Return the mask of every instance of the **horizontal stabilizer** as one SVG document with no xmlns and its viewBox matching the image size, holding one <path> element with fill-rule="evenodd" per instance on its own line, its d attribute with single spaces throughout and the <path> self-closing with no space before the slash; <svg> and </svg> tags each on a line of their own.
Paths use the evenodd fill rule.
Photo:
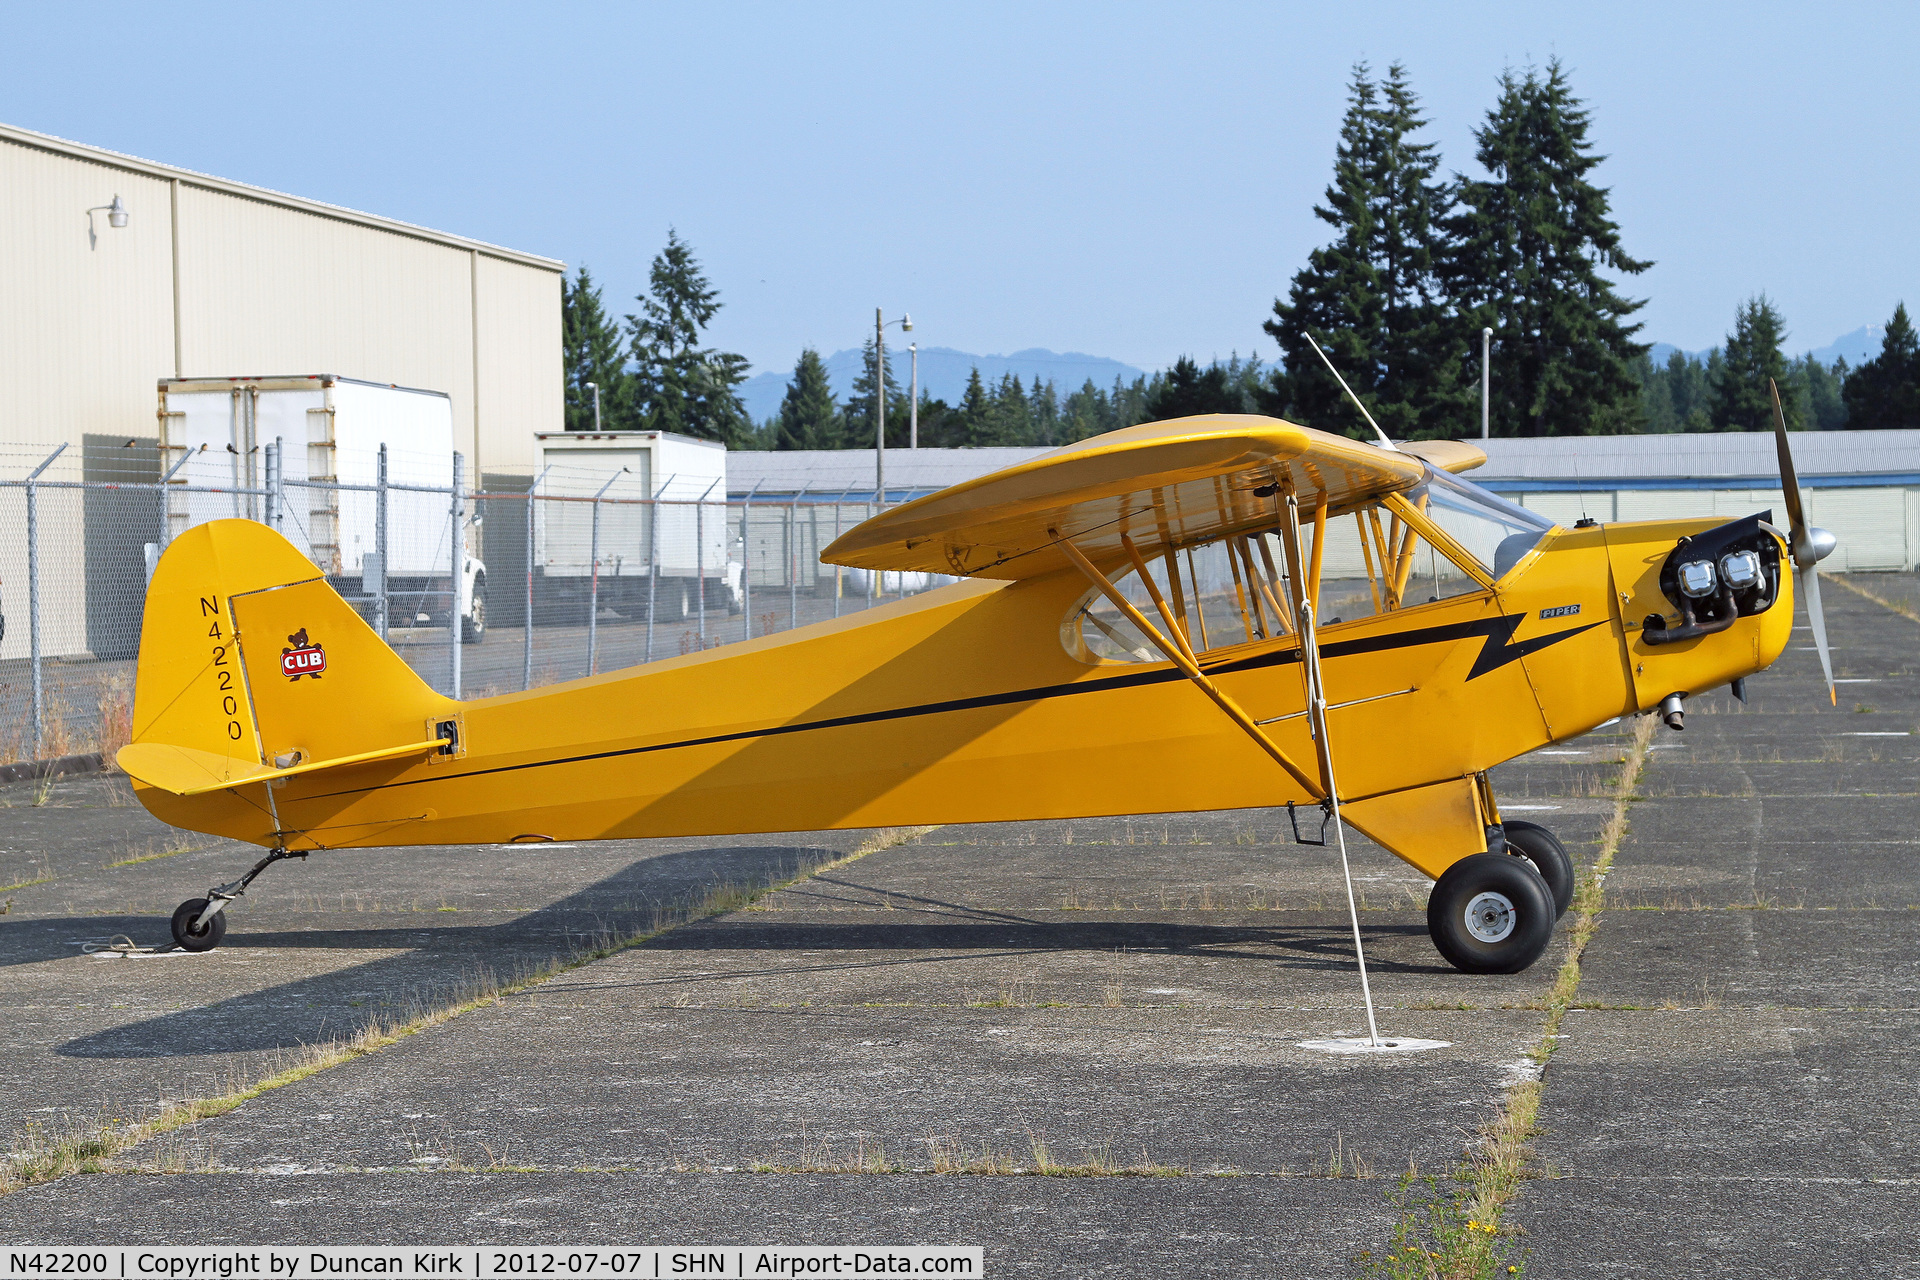
<svg viewBox="0 0 1920 1280">
<path fill-rule="evenodd" d="M 203 794 L 243 784 L 259 783 L 334 768 L 408 756 L 421 756 L 447 746 L 445 739 L 437 738 L 325 760 L 305 761 L 281 769 L 208 751 L 158 742 L 138 743 L 122 748 L 115 756 L 120 768 L 139 782 L 183 796 Z"/>
</svg>

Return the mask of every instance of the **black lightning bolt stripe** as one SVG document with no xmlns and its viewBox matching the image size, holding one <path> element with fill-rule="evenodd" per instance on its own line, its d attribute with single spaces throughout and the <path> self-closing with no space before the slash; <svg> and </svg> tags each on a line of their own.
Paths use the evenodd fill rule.
<svg viewBox="0 0 1920 1280">
<path fill-rule="evenodd" d="M 386 784 L 382 787 L 409 786 L 527 769 L 588 762 L 683 748 L 775 737 L 798 733 L 1156 685 L 1184 680 L 1185 676 L 1171 665 L 1107 678 L 1012 691 L 769 727 L 460 772 Z M 1513 643 L 1511 638 L 1527 614 L 1522 613 L 1323 644 L 1318 649 L 1323 660 L 1482 637 L 1484 643 L 1466 678 L 1470 681 L 1515 661 L 1601 624 L 1596 622 Z M 1297 648 L 1202 666 L 1210 676 L 1296 664 L 1301 658 Z M 317 801 L 380 788 L 362 787 L 311 797 Z"/>
</svg>

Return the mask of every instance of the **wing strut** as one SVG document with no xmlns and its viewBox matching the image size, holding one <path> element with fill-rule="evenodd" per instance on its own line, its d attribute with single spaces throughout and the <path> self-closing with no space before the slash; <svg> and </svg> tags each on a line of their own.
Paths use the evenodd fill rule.
<svg viewBox="0 0 1920 1280">
<path fill-rule="evenodd" d="M 1382 1049 L 1374 1012 L 1345 841 L 1326 718 L 1327 703 L 1319 659 L 1313 601 L 1307 585 L 1296 492 L 1284 471 L 1280 477 L 1285 499 L 1280 505 L 1283 552 L 1288 562 L 1294 616 L 1302 654 L 1302 669 L 1307 688 L 1307 712 L 1315 746 L 1319 777 L 1314 779 L 1285 754 L 1255 720 L 1201 670 L 1181 623 L 1158 590 L 1132 541 L 1123 535 L 1121 543 L 1167 628 L 1163 633 L 1067 538 L 1056 529 L 1050 531 L 1059 549 L 1128 620 L 1167 659 L 1312 796 L 1322 799 L 1334 824 L 1347 890 L 1350 917 L 1369 1028 L 1368 1048 Z M 1325 506 L 1316 512 L 1316 526 L 1324 530 Z"/>
<path fill-rule="evenodd" d="M 1347 851 L 1326 714 L 1328 707 L 1317 642 L 1317 620 L 1313 595 L 1308 588 L 1309 581 L 1317 587 L 1327 505 L 1323 496 L 1315 515 L 1316 537 L 1311 571 L 1302 574 L 1303 553 L 1297 493 L 1287 472 L 1279 476 L 1283 496 L 1280 505 L 1283 550 L 1289 566 L 1306 693 L 1307 711 L 1328 810 L 1335 832 L 1347 893 L 1357 965 L 1367 1013 L 1370 1049 L 1382 1049 L 1372 1000 Z"/>
</svg>

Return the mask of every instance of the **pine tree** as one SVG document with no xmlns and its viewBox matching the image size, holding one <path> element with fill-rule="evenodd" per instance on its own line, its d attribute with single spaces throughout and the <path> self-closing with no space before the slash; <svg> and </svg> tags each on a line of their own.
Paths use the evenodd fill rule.
<svg viewBox="0 0 1920 1280">
<path fill-rule="evenodd" d="M 1849 374 L 1844 358 L 1837 358 L 1832 366 L 1823 365 L 1809 354 L 1790 365 L 1790 375 L 1795 383 L 1795 395 L 1800 402 L 1806 427 L 1812 430 L 1842 430 L 1848 425 L 1847 408 L 1843 398 L 1843 389 Z"/>
<path fill-rule="evenodd" d="M 782 450 L 839 448 L 843 445 L 842 424 L 823 363 L 816 349 L 808 347 L 801 353 L 775 423 L 773 447 Z"/>
<path fill-rule="evenodd" d="M 971 371 L 961 401 L 953 417 L 953 425 L 948 437 L 951 447 L 980 447 L 993 443 L 992 404 L 976 365 Z"/>
<path fill-rule="evenodd" d="M 670 228 L 668 245 L 651 263 L 649 293 L 638 296 L 642 314 L 626 316 L 634 374 L 637 425 L 729 443 L 741 440 L 752 428 L 735 389 L 745 379 L 749 365 L 744 356 L 700 347 L 701 334 L 722 305 L 688 245 Z"/>
<path fill-rule="evenodd" d="M 1243 412 L 1242 390 L 1230 377 L 1227 368 L 1216 362 L 1203 369 L 1191 358 L 1183 355 L 1148 397 L 1146 412 L 1150 422 L 1199 414 Z"/>
<path fill-rule="evenodd" d="M 1454 246 L 1445 270 L 1457 310 L 1457 348 L 1473 357 L 1462 365 L 1463 383 L 1477 395 L 1481 327 L 1495 329 L 1492 359 L 1492 431 L 1498 435 L 1603 434 L 1634 430 L 1640 422 L 1640 389 L 1631 365 L 1648 347 L 1632 340 L 1641 326 L 1625 322 L 1643 303 L 1620 296 L 1601 268 L 1637 275 L 1653 264 L 1627 256 L 1609 212 L 1608 192 L 1588 180 L 1600 160 L 1587 137 L 1590 115 L 1572 94 L 1565 69 L 1554 59 L 1544 74 L 1503 75 L 1499 99 L 1476 134 L 1476 159 L 1493 177 L 1459 183 L 1460 212 L 1448 220 Z"/>
<path fill-rule="evenodd" d="M 599 287 L 595 284 L 588 268 L 583 265 L 572 280 L 562 276 L 564 427 L 570 431 L 589 431 L 595 428 L 594 393 L 588 384 L 598 385 L 600 396 L 600 425 L 605 429 L 629 428 L 632 424 L 631 377 L 626 370 L 624 344 L 619 325 L 605 312 Z"/>
<path fill-rule="evenodd" d="M 1849 426 L 1863 429 L 1920 428 L 1920 342 L 1902 303 L 1898 304 L 1886 329 L 1880 354 L 1864 362 L 1847 376 L 1842 394 Z"/>
<path fill-rule="evenodd" d="M 870 336 L 864 343 L 862 371 L 855 381 L 842 413 L 843 448 L 874 449 L 876 440 L 875 407 L 875 342 Z M 886 447 L 905 448 L 909 437 L 908 402 L 893 372 L 893 356 L 889 351 L 884 362 L 886 427 Z"/>
<path fill-rule="evenodd" d="M 1261 399 L 1267 411 L 1287 413 L 1306 424 L 1372 437 L 1372 433 L 1307 343 L 1311 334 L 1388 433 L 1400 439 L 1455 434 L 1469 409 L 1436 272 L 1443 248 L 1442 221 L 1450 200 L 1446 185 L 1436 178 L 1439 160 L 1435 145 L 1414 140 L 1426 124 L 1401 64 L 1392 65 L 1384 82 L 1375 84 L 1365 63 L 1355 66 L 1335 160 L 1334 179 L 1314 213 L 1338 232 L 1333 242 L 1313 252 L 1263 327 L 1281 346 L 1284 362 Z"/>
<path fill-rule="evenodd" d="M 1775 423 L 1769 380 L 1780 387 L 1783 413 L 1788 430 L 1800 430 L 1804 425 L 1800 401 L 1792 392 L 1787 361 L 1780 349 L 1785 335 L 1781 315 L 1763 293 L 1742 304 L 1737 310 L 1734 327 L 1722 352 L 1722 364 L 1711 390 L 1707 412 L 1715 431 L 1771 431 Z"/>
</svg>

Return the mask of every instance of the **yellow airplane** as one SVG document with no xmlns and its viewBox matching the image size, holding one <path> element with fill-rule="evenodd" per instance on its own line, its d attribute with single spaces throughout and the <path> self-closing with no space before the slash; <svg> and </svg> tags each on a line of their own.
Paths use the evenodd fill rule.
<svg viewBox="0 0 1920 1280">
<path fill-rule="evenodd" d="M 1685 698 L 1767 668 L 1789 640 L 1793 589 L 1782 558 L 1797 566 L 1826 663 L 1814 565 L 1833 539 L 1805 525 L 1783 430 L 1778 441 L 1791 530 L 1754 518 L 1560 526 L 1456 477 L 1486 455 L 1453 441 L 1379 447 L 1261 416 L 1211 414 L 1119 430 L 886 511 L 838 539 L 822 559 L 869 570 L 927 570 L 967 580 L 857 615 L 649 665 L 519 693 L 457 702 L 434 692 L 378 637 L 296 548 L 264 525 L 237 519 L 203 524 L 176 538 L 155 569 L 145 607 L 132 743 L 117 754 L 142 803 L 163 822 L 267 848 L 247 874 L 179 906 L 173 936 L 188 951 L 219 944 L 227 906 L 272 862 L 332 848 L 539 842 L 1040 819 L 1288 805 L 1299 839 L 1299 806 L 1339 817 L 1435 880 L 1427 919 L 1440 954 L 1464 971 L 1518 972 L 1541 955 L 1574 890 L 1571 859 L 1546 829 L 1502 817 L 1487 771 L 1500 762 L 1654 707 L 1680 729 Z"/>
</svg>

